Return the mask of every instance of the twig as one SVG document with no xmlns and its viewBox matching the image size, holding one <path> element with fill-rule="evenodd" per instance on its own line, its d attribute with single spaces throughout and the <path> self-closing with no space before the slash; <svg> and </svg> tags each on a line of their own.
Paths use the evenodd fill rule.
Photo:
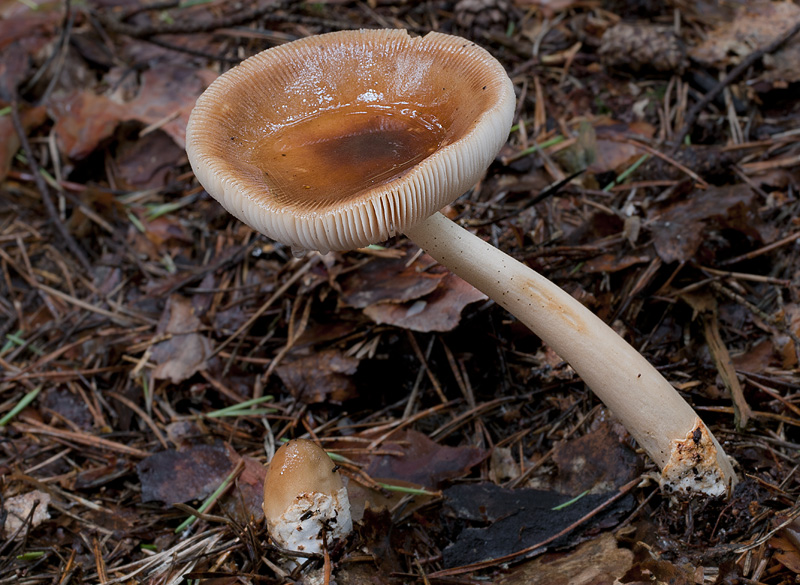
<svg viewBox="0 0 800 585">
<path fill-rule="evenodd" d="M 30 419 L 28 423 L 12 423 L 12 425 L 20 431 L 26 433 L 50 436 L 77 443 L 102 450 L 108 450 L 130 456 L 135 457 L 144 458 L 150 455 L 150 453 L 136 448 L 103 438 L 88 434 L 54 428 Z"/>
<path fill-rule="evenodd" d="M 200 50 L 184 47 L 155 38 L 146 38 L 141 40 L 143 40 L 156 46 L 169 50 L 182 53 L 212 61 L 216 61 L 229 64 L 237 64 L 243 60 L 238 57 L 228 57 L 220 55 L 216 55 Z"/>
<path fill-rule="evenodd" d="M 797 231 L 779 240 L 747 253 L 731 258 L 724 260 L 718 263 L 722 266 L 732 265 L 745 260 L 749 260 L 761 255 L 772 251 L 787 244 L 789 244 L 800 238 L 800 231 Z"/>
<path fill-rule="evenodd" d="M 22 124 L 19 113 L 18 103 L 15 99 L 11 104 L 11 114 L 12 122 L 28 162 L 35 183 L 42 197 L 43 203 L 48 215 L 55 226 L 65 245 L 73 254 L 87 273 L 91 271 L 91 265 L 88 258 L 61 221 L 47 186 L 41 175 L 40 170 Z"/>
<path fill-rule="evenodd" d="M 199 22 L 188 19 L 184 21 L 167 24 L 136 26 L 121 22 L 103 13 L 98 13 L 97 16 L 101 23 L 114 32 L 138 39 L 159 35 L 172 34 L 186 34 L 210 32 L 222 28 L 227 28 L 251 22 L 283 7 L 284 2 L 279 1 L 245 12 L 236 12 L 228 16 L 203 22 Z"/>
<path fill-rule="evenodd" d="M 750 53 L 735 67 L 712 89 L 704 95 L 702 99 L 693 106 L 686 116 L 684 124 L 673 144 L 671 152 L 676 152 L 692 129 L 700 113 L 728 86 L 757 61 L 765 55 L 773 53 L 787 42 L 800 31 L 800 22 L 796 22 L 794 26 L 767 45 Z"/>
</svg>

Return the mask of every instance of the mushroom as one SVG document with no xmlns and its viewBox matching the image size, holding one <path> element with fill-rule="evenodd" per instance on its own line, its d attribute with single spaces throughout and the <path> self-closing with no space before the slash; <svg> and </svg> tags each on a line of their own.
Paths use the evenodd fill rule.
<svg viewBox="0 0 800 585">
<path fill-rule="evenodd" d="M 724 495 L 737 481 L 730 462 L 712 434 L 682 397 L 641 355 L 583 305 L 543 277 L 436 212 L 472 187 L 481 177 L 508 137 L 515 109 L 514 87 L 501 64 L 476 44 L 462 38 L 436 33 L 414 38 L 402 30 L 360 30 L 312 36 L 261 52 L 218 78 L 198 100 L 187 126 L 187 154 L 198 180 L 229 212 L 265 235 L 291 246 L 295 252 L 354 249 L 404 233 L 450 270 L 478 288 L 518 318 L 565 359 L 618 418 L 662 470 L 662 485 L 677 491 Z"/>
<path fill-rule="evenodd" d="M 352 521 L 347 491 L 335 466 L 326 452 L 313 441 L 298 438 L 285 444 L 277 450 L 270 463 L 264 482 L 264 499 L 263 506 L 269 534 L 277 545 L 287 550 L 311 554 L 323 553 L 323 538 L 332 541 L 346 537 L 352 530 Z"/>
</svg>

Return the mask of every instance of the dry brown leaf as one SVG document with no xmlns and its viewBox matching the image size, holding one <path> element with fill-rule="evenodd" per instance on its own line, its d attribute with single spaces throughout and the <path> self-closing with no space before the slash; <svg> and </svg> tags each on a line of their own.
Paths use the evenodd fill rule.
<svg viewBox="0 0 800 585">
<path fill-rule="evenodd" d="M 725 21 L 707 34 L 704 41 L 689 51 L 691 57 L 702 64 L 723 69 L 731 64 L 735 64 L 751 52 L 767 45 L 787 31 L 800 20 L 800 6 L 791 1 L 773 2 L 766 0 L 756 0 L 742 3 L 732 21 Z M 790 83 L 800 81 L 800 68 L 796 67 L 800 59 L 800 39 L 795 37 L 773 54 L 764 57 L 765 70 L 760 79 L 774 82 L 778 81 Z"/>
<path fill-rule="evenodd" d="M 266 472 L 266 467 L 258 460 L 247 456 L 242 457 L 244 465 L 241 473 L 237 476 L 235 488 L 227 491 L 219 501 L 220 508 L 224 511 L 226 516 L 231 518 L 243 525 L 253 521 L 257 523 L 262 522 L 264 517 L 262 505 L 264 498 L 264 479 Z"/>
<path fill-rule="evenodd" d="M 617 489 L 638 475 L 643 461 L 624 441 L 625 430 L 608 422 L 602 421 L 588 433 L 578 438 L 562 442 L 557 445 L 552 457 L 559 469 L 557 480 L 561 492 L 573 494 L 579 494 L 586 490 L 593 492 L 609 492 Z"/>
<path fill-rule="evenodd" d="M 370 305 L 383 302 L 401 303 L 419 298 L 434 291 L 445 276 L 446 270 L 437 265 L 431 257 L 425 254 L 416 259 L 412 264 L 408 265 L 410 253 L 396 259 L 376 259 L 369 262 L 362 267 L 347 274 L 340 281 L 341 292 L 340 301 L 350 307 L 362 309 Z"/>
<path fill-rule="evenodd" d="M 482 461 L 488 456 L 488 452 L 475 447 L 452 447 L 436 443 L 423 434 L 413 430 L 395 432 L 381 446 L 381 451 L 393 453 L 390 455 L 373 455 L 358 457 L 359 461 L 367 464 L 367 472 L 370 476 L 401 480 L 436 489 L 441 481 L 466 476 L 472 467 Z"/>
<path fill-rule="evenodd" d="M 499 585 L 612 585 L 618 582 L 632 566 L 633 554 L 630 550 L 619 548 L 613 535 L 605 533 L 593 540 L 583 543 L 574 550 L 564 553 L 551 553 L 518 566 L 510 573 L 499 580 Z"/>
<path fill-rule="evenodd" d="M 3 511 L 7 514 L 3 528 L 3 538 L 8 538 L 23 539 L 27 534 L 28 528 L 22 528 L 27 522 L 29 528 L 34 528 L 49 518 L 48 507 L 51 499 L 48 493 L 36 490 L 6 499 L 3 505 Z"/>
<path fill-rule="evenodd" d="M 110 137 L 121 122 L 133 119 L 147 125 L 159 124 L 160 129 L 172 138 L 181 149 L 185 146 L 185 131 L 189 114 L 194 105 L 196 98 L 217 76 L 209 70 L 166 64 L 157 68 L 147 69 L 143 74 L 138 94 L 132 100 L 121 104 L 108 96 L 95 94 L 92 90 L 77 91 L 53 100 L 52 115 L 55 120 L 54 132 L 58 138 L 61 148 L 71 159 L 81 159 L 93 152 L 102 141 Z"/>
<path fill-rule="evenodd" d="M 461 313 L 468 304 L 487 299 L 486 295 L 462 279 L 452 274 L 447 274 L 435 291 L 422 299 L 402 304 L 382 303 L 371 305 L 364 309 L 364 313 L 378 324 L 388 324 L 419 332 L 448 331 L 455 329 L 459 325 Z"/>
<path fill-rule="evenodd" d="M 10 168 L 11 163 L 21 145 L 17 134 L 14 128 L 11 115 L 0 116 L 0 181 L 4 180 Z M 46 118 L 46 109 L 42 106 L 23 109 L 20 113 L 22 125 L 26 132 L 43 124 Z"/>
<path fill-rule="evenodd" d="M 136 466 L 142 488 L 142 502 L 159 501 L 169 505 L 205 498 L 216 490 L 237 464 L 240 458 L 227 443 L 217 441 L 211 445 L 195 445 L 183 450 L 172 450 L 162 451 L 144 459 Z"/>
<path fill-rule="evenodd" d="M 708 233 L 706 225 L 714 221 L 716 227 L 736 230 L 755 239 L 759 239 L 758 228 L 758 215 L 755 209 L 756 199 L 752 190 L 746 183 L 733 186 L 711 187 L 704 191 L 696 190 L 689 197 L 674 204 L 663 210 L 653 210 L 650 215 L 650 226 L 656 251 L 664 262 L 687 261 L 694 257 Z"/>
<path fill-rule="evenodd" d="M 333 402 L 339 403 L 357 396 L 356 387 L 352 380 L 352 375 L 356 372 L 359 362 L 357 358 L 351 357 L 338 350 L 329 349 L 289 361 L 277 367 L 275 371 L 294 397 L 305 403 Z"/>
<path fill-rule="evenodd" d="M 170 334 L 169 338 L 153 345 L 151 360 L 158 365 L 153 371 L 153 376 L 157 379 L 167 379 L 176 384 L 190 377 L 200 370 L 206 368 L 206 361 L 212 352 L 211 340 L 197 332 L 201 324 L 194 312 L 191 301 L 179 295 L 172 295 L 164 310 L 158 332 Z"/>
<path fill-rule="evenodd" d="M 6 19 L 0 18 L 0 53 L 3 57 L 0 61 L 0 96 L 10 100 L 17 92 L 18 86 L 27 79 L 36 63 L 32 56 L 38 55 L 57 38 L 57 30 L 62 17 L 58 9 L 37 11 L 29 10 Z"/>
</svg>

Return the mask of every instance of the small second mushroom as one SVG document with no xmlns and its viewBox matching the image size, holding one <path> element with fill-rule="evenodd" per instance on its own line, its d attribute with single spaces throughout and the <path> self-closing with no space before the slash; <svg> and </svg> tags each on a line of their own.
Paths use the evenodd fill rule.
<svg viewBox="0 0 800 585">
<path fill-rule="evenodd" d="M 353 528 L 347 491 L 328 454 L 313 441 L 303 439 L 291 440 L 279 448 L 271 460 L 265 479 L 263 508 L 270 536 L 277 545 L 286 550 L 312 554 L 322 554 L 324 542 L 331 542 L 347 536 Z"/>
</svg>

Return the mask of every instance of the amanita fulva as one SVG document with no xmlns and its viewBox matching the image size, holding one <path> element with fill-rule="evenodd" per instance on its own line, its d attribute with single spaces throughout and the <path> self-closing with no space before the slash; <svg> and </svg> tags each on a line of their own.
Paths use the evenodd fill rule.
<svg viewBox="0 0 800 585">
<path fill-rule="evenodd" d="M 579 302 L 546 279 L 436 212 L 476 184 L 508 137 L 515 108 L 514 88 L 502 66 L 486 51 L 466 39 L 435 33 L 412 39 L 404 30 L 341 31 L 307 38 L 258 53 L 216 80 L 198 100 L 187 127 L 187 150 L 194 172 L 207 191 L 235 216 L 267 236 L 291 246 L 295 250 L 352 250 L 403 232 L 431 256 L 506 308 L 566 360 L 624 425 L 662 470 L 662 482 L 677 491 L 726 495 L 736 480 L 731 464 L 713 435 L 671 385 L 635 350 Z"/>
<path fill-rule="evenodd" d="M 286 443 L 277 450 L 270 463 L 264 482 L 264 501 L 263 506 L 269 534 L 277 545 L 287 550 L 315 554 L 322 553 L 323 538 L 330 542 L 346 536 L 352 531 L 352 522 L 347 492 L 333 462 L 324 450 L 311 440 L 298 439 Z"/>
</svg>

